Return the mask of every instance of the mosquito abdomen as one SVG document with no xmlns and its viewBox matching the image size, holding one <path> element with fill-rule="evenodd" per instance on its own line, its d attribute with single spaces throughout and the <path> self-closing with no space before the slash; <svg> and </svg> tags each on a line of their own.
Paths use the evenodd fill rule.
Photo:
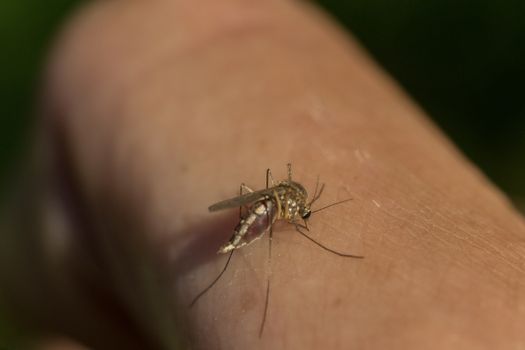
<svg viewBox="0 0 525 350">
<path fill-rule="evenodd" d="M 246 215 L 242 217 L 238 224 L 234 230 L 234 233 L 229 241 L 219 249 L 218 253 L 226 253 L 232 250 L 240 248 L 251 243 L 261 237 L 270 227 L 276 219 L 276 207 L 272 199 L 266 197 L 265 199 L 255 202 L 249 209 Z"/>
</svg>

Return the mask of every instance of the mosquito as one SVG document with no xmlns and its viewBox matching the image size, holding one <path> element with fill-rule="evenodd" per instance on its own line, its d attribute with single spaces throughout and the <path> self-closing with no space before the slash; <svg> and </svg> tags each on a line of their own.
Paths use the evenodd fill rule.
<svg viewBox="0 0 525 350">
<path fill-rule="evenodd" d="M 308 194 L 303 185 L 292 180 L 292 174 L 291 163 L 287 164 L 288 172 L 288 178 L 275 184 L 270 168 L 266 172 L 266 189 L 254 191 L 243 183 L 240 186 L 240 192 L 239 196 L 213 204 L 208 208 L 210 212 L 239 207 L 239 222 L 235 228 L 230 240 L 219 248 L 218 254 L 229 254 L 225 265 L 217 277 L 200 293 L 192 300 L 190 307 L 194 305 L 197 301 L 217 283 L 227 269 L 234 251 L 248 245 L 261 238 L 267 233 L 269 234 L 268 266 L 271 266 L 271 257 L 273 226 L 277 220 L 283 220 L 294 226 L 297 232 L 321 248 L 338 256 L 351 258 L 362 259 L 363 256 L 341 253 L 326 246 L 309 236 L 305 231 L 309 231 L 308 222 L 311 214 L 352 200 L 351 198 L 336 202 L 315 210 L 311 209 L 312 204 L 319 199 L 325 187 L 324 182 L 319 188 L 319 177 L 317 180 L 313 197 L 308 202 Z M 266 294 L 263 318 L 259 330 L 259 337 L 262 336 L 267 316 L 270 291 L 270 273 L 267 280 Z"/>
</svg>

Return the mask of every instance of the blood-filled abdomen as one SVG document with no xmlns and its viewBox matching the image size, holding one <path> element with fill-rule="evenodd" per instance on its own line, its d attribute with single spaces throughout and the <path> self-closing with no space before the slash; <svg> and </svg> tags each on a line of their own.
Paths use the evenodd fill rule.
<svg viewBox="0 0 525 350">
<path fill-rule="evenodd" d="M 264 233 L 268 231 L 271 226 L 274 222 L 276 217 L 276 208 L 273 201 L 269 198 L 265 198 L 252 204 L 247 213 L 240 221 L 234 231 L 234 233 L 229 242 L 220 248 L 219 253 L 225 253 L 242 247 L 252 242 L 261 237 Z"/>
</svg>

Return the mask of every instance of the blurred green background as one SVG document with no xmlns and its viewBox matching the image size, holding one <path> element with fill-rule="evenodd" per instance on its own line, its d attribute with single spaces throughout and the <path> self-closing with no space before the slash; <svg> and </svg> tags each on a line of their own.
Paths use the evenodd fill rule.
<svg viewBox="0 0 525 350">
<path fill-rule="evenodd" d="M 464 152 L 518 203 L 525 203 L 525 102 L 524 93 L 525 71 L 525 2 L 521 0 L 481 1 L 453 1 L 435 0 L 415 1 L 357 0 L 351 1 L 323 0 L 318 2 L 354 33 L 375 58 L 393 75 L 435 120 Z M 67 15 L 80 1 L 68 0 L 0 0 L 0 38 L 1 48 L 0 63 L 1 93 L 0 114 L 0 189 L 9 186 L 17 163 L 29 146 L 40 71 L 44 63 L 46 51 L 54 35 Z M 0 340 L 12 337 L 15 332 L 0 320 Z"/>
<path fill-rule="evenodd" d="M 37 97 L 36 92 L 39 80 L 39 73 L 43 65 L 47 49 L 52 40 L 54 34 L 58 29 L 67 13 L 81 1 L 63 0 L 0 0 L 0 100 L 0 191 L 9 185 L 6 178 L 30 143 L 30 127 L 34 118 L 35 106 Z"/>
</svg>

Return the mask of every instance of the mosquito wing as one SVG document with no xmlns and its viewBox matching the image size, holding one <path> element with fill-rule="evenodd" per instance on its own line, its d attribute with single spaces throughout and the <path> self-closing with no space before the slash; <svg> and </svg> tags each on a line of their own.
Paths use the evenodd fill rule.
<svg viewBox="0 0 525 350">
<path fill-rule="evenodd" d="M 266 195 L 271 194 L 274 188 L 266 189 L 248 193 L 229 199 L 221 201 L 212 205 L 208 208 L 210 212 L 217 211 L 230 208 L 237 207 L 244 205 L 250 204 L 260 199 Z"/>
</svg>

